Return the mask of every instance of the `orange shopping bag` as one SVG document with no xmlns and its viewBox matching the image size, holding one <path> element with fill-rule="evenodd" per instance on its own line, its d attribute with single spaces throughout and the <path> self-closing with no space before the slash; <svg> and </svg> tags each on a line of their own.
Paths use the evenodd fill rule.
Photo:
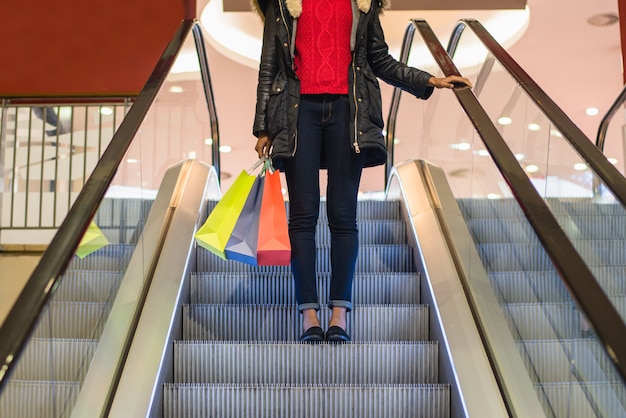
<svg viewBox="0 0 626 418">
<path fill-rule="evenodd" d="M 274 170 L 271 164 L 271 159 L 266 167 L 265 177 L 260 214 L 259 228 L 257 248 L 257 262 L 259 266 L 264 265 L 289 265 L 291 257 L 291 247 L 288 232 L 288 228 L 285 204 L 282 193 L 281 186 L 280 174 L 279 170 Z"/>
</svg>

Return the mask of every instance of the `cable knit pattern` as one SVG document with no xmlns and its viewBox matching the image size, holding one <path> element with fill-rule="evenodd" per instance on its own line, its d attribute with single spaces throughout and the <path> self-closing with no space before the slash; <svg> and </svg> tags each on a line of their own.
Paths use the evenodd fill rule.
<svg viewBox="0 0 626 418">
<path fill-rule="evenodd" d="M 351 62 L 350 39 L 352 23 L 352 13 L 350 0 L 302 0 L 302 13 L 298 21 L 298 33 L 296 39 L 296 50 L 294 60 L 296 71 L 301 81 L 301 94 L 348 94 L 348 68 Z"/>
</svg>

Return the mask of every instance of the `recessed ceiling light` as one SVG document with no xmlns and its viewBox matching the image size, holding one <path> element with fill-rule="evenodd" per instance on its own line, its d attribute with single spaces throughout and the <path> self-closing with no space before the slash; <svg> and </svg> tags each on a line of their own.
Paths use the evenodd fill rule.
<svg viewBox="0 0 626 418">
<path fill-rule="evenodd" d="M 584 163 L 577 163 L 574 165 L 574 169 L 577 171 L 583 171 L 587 169 L 587 165 Z"/>
<path fill-rule="evenodd" d="M 466 142 L 462 142 L 460 143 L 452 144 L 449 146 L 453 149 L 464 150 L 468 150 L 471 148 L 471 144 L 470 144 Z"/>
<path fill-rule="evenodd" d="M 483 149 L 484 150 L 480 150 L 476 151 L 476 154 L 480 156 L 489 156 L 489 152 L 488 151 Z"/>
<path fill-rule="evenodd" d="M 137 159 L 130 158 L 126 160 L 127 162 L 127 163 L 131 164 L 138 163 L 138 159 Z"/>
<path fill-rule="evenodd" d="M 100 108 L 100 113 L 105 116 L 107 116 L 113 114 L 113 109 L 105 106 Z"/>
<path fill-rule="evenodd" d="M 487 195 L 487 199 L 501 199 L 502 197 L 502 195 L 494 193 L 490 193 Z"/>
<path fill-rule="evenodd" d="M 539 131 L 541 128 L 539 124 L 535 123 L 532 123 L 528 124 L 528 129 L 531 131 Z"/>
<path fill-rule="evenodd" d="M 515 156 L 515 158 L 519 161 L 520 161 L 525 157 L 524 154 L 520 153 L 516 153 Z"/>
<path fill-rule="evenodd" d="M 205 138 L 204 143 L 207 145 L 212 145 L 213 143 L 213 139 L 211 138 Z"/>
<path fill-rule="evenodd" d="M 174 93 L 182 93 L 184 91 L 183 87 L 174 85 L 169 88 L 169 92 Z"/>
<path fill-rule="evenodd" d="M 560 131 L 559 131 L 555 129 L 551 129 L 550 131 L 550 135 L 556 137 L 562 138 L 563 136 Z"/>
<path fill-rule="evenodd" d="M 232 151 L 232 147 L 231 147 L 227 145 L 223 145 L 219 147 L 219 151 L 223 153 L 228 153 Z"/>
<path fill-rule="evenodd" d="M 608 160 L 611 164 L 615 164 L 614 165 L 618 163 L 618 160 L 615 158 L 608 158 Z"/>
<path fill-rule="evenodd" d="M 533 173 L 538 171 L 539 169 L 537 165 L 530 165 L 526 166 L 526 171 L 530 173 Z"/>
<path fill-rule="evenodd" d="M 599 114 L 599 109 L 598 109 L 594 107 L 590 107 L 585 110 L 586 114 L 590 116 L 594 116 Z"/>
<path fill-rule="evenodd" d="M 503 116 L 497 119 L 498 124 L 499 124 L 504 126 L 509 125 L 512 123 L 512 119 L 509 117 Z"/>
</svg>

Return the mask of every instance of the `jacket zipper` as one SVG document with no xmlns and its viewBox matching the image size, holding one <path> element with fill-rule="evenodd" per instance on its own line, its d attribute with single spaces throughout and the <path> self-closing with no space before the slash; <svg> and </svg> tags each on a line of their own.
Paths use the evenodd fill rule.
<svg viewBox="0 0 626 418">
<path fill-rule="evenodd" d="M 356 78 L 355 59 L 356 54 L 353 54 L 352 62 L 353 80 L 352 86 L 353 92 L 353 98 L 355 106 L 354 125 L 354 140 L 353 145 L 356 153 L 358 154 L 360 153 L 360 149 L 358 141 L 358 115 L 359 109 L 357 95 L 356 86 L 357 82 Z"/>
<path fill-rule="evenodd" d="M 283 6 L 283 1 L 279 0 L 280 11 L 281 15 L 281 20 L 286 30 L 287 35 L 288 39 L 288 44 L 290 48 L 291 45 L 291 34 L 288 26 L 286 22 Z M 297 149 L 297 131 L 295 132 L 293 136 L 294 146 L 293 152 L 292 152 L 291 156 L 294 157 Z M 291 49 L 289 54 L 290 58 L 290 62 L 292 71 L 294 67 L 293 58 L 291 55 Z"/>
</svg>

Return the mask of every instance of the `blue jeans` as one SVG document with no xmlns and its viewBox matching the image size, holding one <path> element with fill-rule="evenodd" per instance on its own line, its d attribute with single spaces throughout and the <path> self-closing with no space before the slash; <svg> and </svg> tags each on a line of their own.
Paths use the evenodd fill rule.
<svg viewBox="0 0 626 418">
<path fill-rule="evenodd" d="M 294 157 L 283 160 L 289 195 L 289 233 L 292 249 L 291 267 L 294 276 L 296 297 L 299 310 L 320 308 L 317 290 L 316 269 L 316 251 L 315 233 L 319 213 L 320 193 L 319 175 L 321 159 L 327 163 L 327 212 L 331 237 L 330 257 L 332 272 L 328 307 L 344 307 L 351 311 L 352 285 L 358 251 L 358 232 L 356 220 L 357 195 L 364 162 L 363 153 L 357 154 L 351 147 L 349 134 L 350 116 L 348 97 L 343 95 L 302 95 L 299 108 L 297 148 Z"/>
</svg>

